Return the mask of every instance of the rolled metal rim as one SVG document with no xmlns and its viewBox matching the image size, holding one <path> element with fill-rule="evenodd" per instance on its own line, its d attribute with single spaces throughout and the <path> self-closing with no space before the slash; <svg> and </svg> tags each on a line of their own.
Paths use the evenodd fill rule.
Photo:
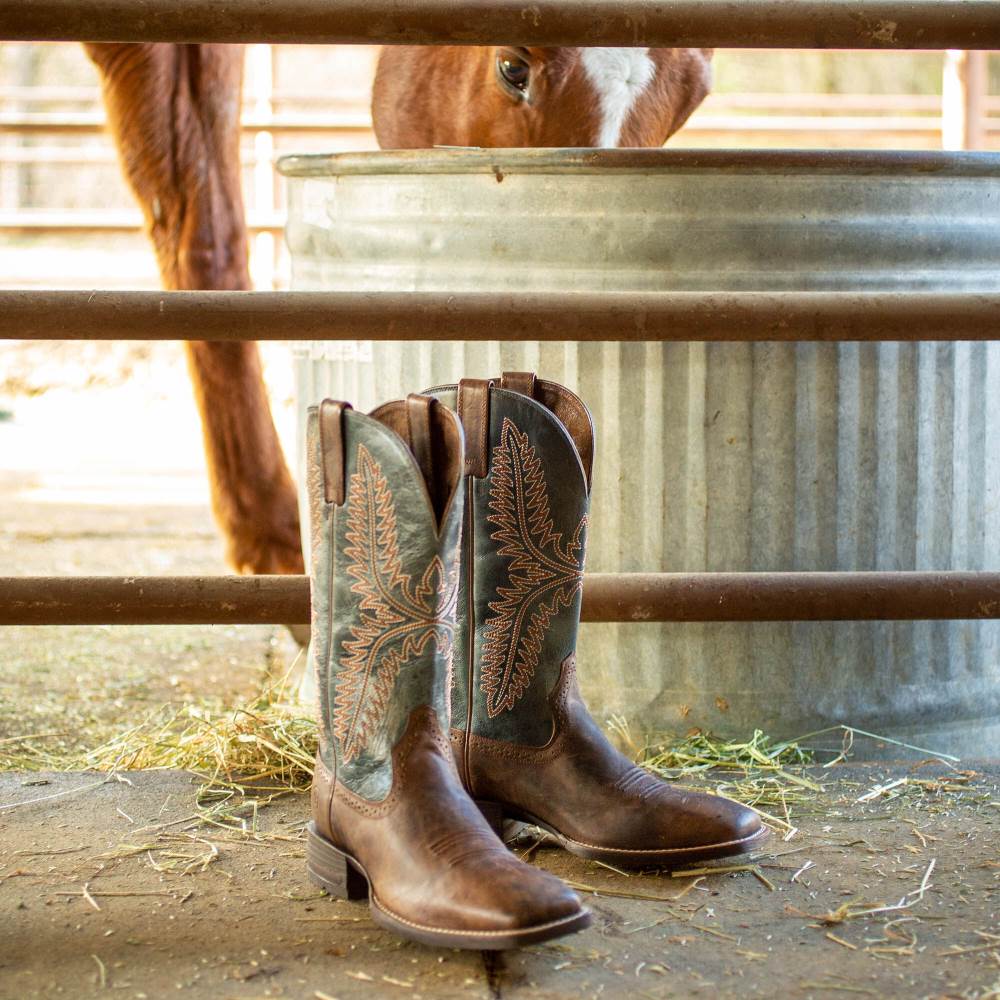
<svg viewBox="0 0 1000 1000">
<path fill-rule="evenodd" d="M 498 181 L 511 174 L 551 174 L 644 173 L 661 170 L 753 173 L 821 174 L 848 173 L 860 177 L 871 175 L 979 177 L 1000 177 L 1000 153 L 919 151 L 892 152 L 878 151 L 604 149 L 486 149 L 473 147 L 421 150 L 393 150 L 323 154 L 290 155 L 279 158 L 276 169 L 284 176 L 295 178 L 370 175 L 494 174 Z"/>
</svg>

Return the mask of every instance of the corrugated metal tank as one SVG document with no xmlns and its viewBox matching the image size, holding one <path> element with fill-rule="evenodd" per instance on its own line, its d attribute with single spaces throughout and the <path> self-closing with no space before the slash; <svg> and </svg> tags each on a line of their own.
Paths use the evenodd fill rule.
<svg viewBox="0 0 1000 1000">
<path fill-rule="evenodd" d="M 527 368 L 574 388 L 593 410 L 599 440 L 588 567 L 589 571 L 1000 569 L 1000 345 L 989 343 L 858 344 L 426 343 L 305 343 L 296 360 L 300 409 L 330 394 L 364 407 L 442 382 Z M 280 166 L 290 180 L 290 240 L 295 288 L 335 290 L 1000 290 L 1000 157 L 971 154 L 826 154 L 568 150 L 399 152 L 285 159 Z M 584 625 L 580 653 L 585 692 L 597 716 L 624 715 L 636 733 L 698 726 L 741 735 L 757 727 L 785 736 L 840 722 L 956 752 L 996 753 L 1000 748 L 1000 623 L 990 622 Z"/>
</svg>

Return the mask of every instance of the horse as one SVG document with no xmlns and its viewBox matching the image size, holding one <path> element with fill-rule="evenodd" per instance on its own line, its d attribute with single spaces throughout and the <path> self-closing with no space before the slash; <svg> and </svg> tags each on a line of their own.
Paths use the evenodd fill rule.
<svg viewBox="0 0 1000 1000">
<path fill-rule="evenodd" d="M 381 148 L 572 146 L 661 146 L 684 122 L 709 91 L 711 50 L 638 48 L 392 47 L 380 51 L 373 88 L 372 109 L 374 132 Z M 85 47 L 100 76 L 104 103 L 123 172 L 142 210 L 164 288 L 174 290 L 249 290 L 248 239 L 240 180 L 240 105 L 243 47 L 212 44 L 89 43 Z M 213 512 L 223 535 L 228 565 L 241 574 L 296 574 L 304 571 L 296 490 L 274 426 L 256 342 L 186 342 L 187 362 L 202 423 Z"/>
<path fill-rule="evenodd" d="M 372 106 L 375 135 L 381 148 L 429 148 L 436 145 L 495 147 L 658 147 L 677 131 L 709 92 L 711 49 L 445 47 L 385 47 L 380 53 L 374 81 Z"/>
</svg>

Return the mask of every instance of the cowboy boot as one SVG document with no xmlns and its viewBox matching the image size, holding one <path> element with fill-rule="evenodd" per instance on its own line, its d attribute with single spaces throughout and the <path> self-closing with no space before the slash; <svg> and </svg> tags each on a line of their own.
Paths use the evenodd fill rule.
<svg viewBox="0 0 1000 1000">
<path fill-rule="evenodd" d="M 594 440 L 591 416 L 582 402 L 568 389 L 525 373 L 507 373 L 499 382 L 470 380 L 428 391 L 459 413 L 464 427 L 466 488 L 462 567 L 455 644 L 451 740 L 463 783 L 499 832 L 503 819 L 533 824 L 552 834 L 566 849 L 579 856 L 621 866 L 667 866 L 746 852 L 758 846 L 767 834 L 756 813 L 728 799 L 672 786 L 654 777 L 614 749 L 588 712 L 577 685 L 575 651 L 580 612 Z"/>
<path fill-rule="evenodd" d="M 431 398 L 414 396 L 385 405 L 366 416 L 330 399 L 310 411 L 308 427 L 308 478 L 312 540 L 312 652 L 320 703 L 319 748 L 315 765 L 307 856 L 309 877 L 337 898 L 368 899 L 374 921 L 401 936 L 427 944 L 482 950 L 504 949 L 563 935 L 587 926 L 591 915 L 561 881 L 512 857 L 461 786 L 448 741 L 450 677 L 463 500 L 463 436 L 456 416 Z"/>
</svg>

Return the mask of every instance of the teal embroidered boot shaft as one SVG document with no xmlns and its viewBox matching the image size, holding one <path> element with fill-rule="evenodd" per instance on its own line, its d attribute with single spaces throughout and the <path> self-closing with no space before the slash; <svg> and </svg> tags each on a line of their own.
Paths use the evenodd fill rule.
<svg viewBox="0 0 1000 1000">
<path fill-rule="evenodd" d="M 527 373 L 507 373 L 498 381 L 469 380 L 428 391 L 459 414 L 464 427 L 466 491 L 462 551 L 462 576 L 458 592 L 451 730 L 453 750 L 464 785 L 498 830 L 505 819 L 538 825 L 576 855 L 620 866 L 669 866 L 746 852 L 758 846 L 767 834 L 756 813 L 728 799 L 675 787 L 655 778 L 614 749 L 588 713 L 577 684 L 575 654 L 580 612 L 594 445 L 593 425 L 586 407 L 570 390 Z"/>
<path fill-rule="evenodd" d="M 461 427 L 454 414 L 431 398 L 414 395 L 365 415 L 330 399 L 310 411 L 308 429 L 308 485 L 311 514 L 312 657 L 319 698 L 319 744 L 312 791 L 313 820 L 308 832 L 307 867 L 311 879 L 339 898 L 368 899 L 373 920 L 401 936 L 428 944 L 485 950 L 509 948 L 566 934 L 589 924 L 589 913 L 559 880 L 512 857 L 461 786 L 447 735 L 463 502 L 463 444 Z"/>
</svg>

